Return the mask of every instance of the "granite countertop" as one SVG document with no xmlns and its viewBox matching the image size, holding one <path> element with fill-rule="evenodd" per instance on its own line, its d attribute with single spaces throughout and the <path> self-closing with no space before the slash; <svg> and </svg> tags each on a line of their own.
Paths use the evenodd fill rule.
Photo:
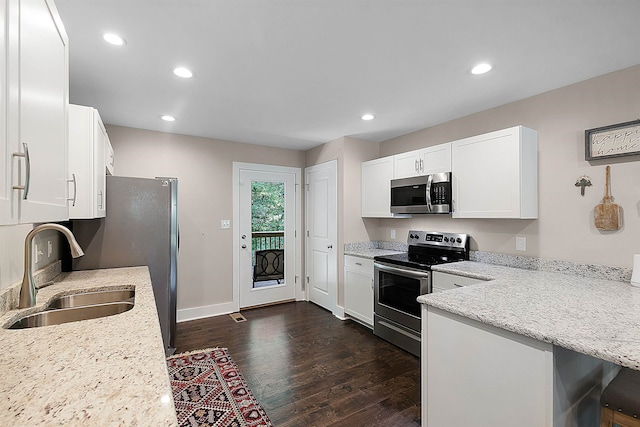
<svg viewBox="0 0 640 427">
<path fill-rule="evenodd" d="M 177 423 L 153 292 L 147 267 L 124 268 L 82 271 L 60 274 L 51 286 L 39 290 L 35 307 L 9 311 L 0 317 L 0 343 L 0 389 L 2 396 L 0 411 L 4 425 L 163 426 L 177 426 Z M 40 311 L 54 296 L 68 294 L 78 290 L 128 289 L 135 288 L 135 305 L 131 310 L 114 316 L 50 326 L 17 330 L 3 329 L 25 313 Z"/>
<path fill-rule="evenodd" d="M 384 256 L 398 254 L 404 252 L 393 250 L 388 249 L 370 248 L 362 249 L 344 251 L 344 255 L 355 256 L 368 259 L 372 259 L 376 256 Z"/>
<path fill-rule="evenodd" d="M 434 294 L 422 295 L 417 299 L 421 303 L 542 341 L 634 369 L 640 370 L 640 289 L 624 282 L 589 278 L 568 274 L 526 270 L 468 261 L 433 266 L 432 270 L 475 278 L 489 280 L 475 285 Z"/>
</svg>

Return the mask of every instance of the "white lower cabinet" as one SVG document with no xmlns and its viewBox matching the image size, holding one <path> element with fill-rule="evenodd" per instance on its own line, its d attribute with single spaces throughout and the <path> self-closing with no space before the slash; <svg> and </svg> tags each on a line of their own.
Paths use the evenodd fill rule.
<svg viewBox="0 0 640 427">
<path fill-rule="evenodd" d="M 106 178 L 105 145 L 107 137 L 106 131 L 98 112 L 95 108 L 76 105 L 69 105 L 69 124 L 70 132 L 69 143 L 70 147 L 69 168 L 71 185 L 70 194 L 71 203 L 69 207 L 69 218 L 74 219 L 88 219 L 106 217 Z"/>
<path fill-rule="evenodd" d="M 434 293 L 476 284 L 484 281 L 484 280 L 452 274 L 435 271 L 432 274 L 432 292 Z"/>
<path fill-rule="evenodd" d="M 470 427 L 505 426 L 532 427 L 599 427 L 599 393 L 619 369 L 612 363 L 559 347 L 428 306 L 423 305 L 422 309 L 421 399 L 423 427 L 461 426 Z"/>
<path fill-rule="evenodd" d="M 373 288 L 374 272 L 373 260 L 355 256 L 345 255 L 344 288 L 345 301 L 344 306 L 346 314 L 360 321 L 370 327 L 373 327 L 373 316 L 374 294 Z"/>
</svg>

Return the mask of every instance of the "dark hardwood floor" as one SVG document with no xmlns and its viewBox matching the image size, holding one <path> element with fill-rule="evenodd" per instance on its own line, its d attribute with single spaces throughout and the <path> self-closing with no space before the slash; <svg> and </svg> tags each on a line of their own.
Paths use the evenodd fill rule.
<svg viewBox="0 0 640 427">
<path fill-rule="evenodd" d="M 341 321 L 325 310 L 309 302 L 295 302 L 285 304 L 242 311 L 247 321 L 237 324 L 228 315 L 179 323 L 177 327 L 177 353 L 212 347 L 226 347 L 261 404 L 276 427 L 347 426 L 351 427 L 378 426 L 420 426 L 420 366 L 419 359 L 374 336 L 370 330 L 352 321 Z"/>
</svg>

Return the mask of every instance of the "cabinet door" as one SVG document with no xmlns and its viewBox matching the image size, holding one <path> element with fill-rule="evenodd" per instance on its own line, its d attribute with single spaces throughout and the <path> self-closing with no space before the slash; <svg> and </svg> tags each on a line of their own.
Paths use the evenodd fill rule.
<svg viewBox="0 0 640 427">
<path fill-rule="evenodd" d="M 7 108 L 9 93 L 8 94 L 9 72 L 7 57 L 9 52 L 7 39 L 8 27 L 8 4 L 6 0 L 0 0 L 0 75 L 2 79 L 0 82 L 0 129 L 3 129 L 0 133 L 0 165 L 2 168 L 0 172 L 0 225 L 10 224 L 16 221 L 12 216 L 12 180 L 11 176 L 12 170 L 12 156 L 13 146 L 9 142 L 7 128 Z"/>
<path fill-rule="evenodd" d="M 421 171 L 424 166 L 421 159 L 420 150 L 413 151 L 399 154 L 393 156 L 394 179 L 404 178 L 417 176 L 422 174 Z"/>
<path fill-rule="evenodd" d="M 361 321 L 370 326 L 373 326 L 373 308 L 374 300 L 373 284 L 374 274 L 372 261 L 357 257 L 345 256 L 345 292 L 345 313 Z"/>
<path fill-rule="evenodd" d="M 537 218 L 537 135 L 535 131 L 517 126 L 512 128 L 452 142 L 453 218 Z"/>
<path fill-rule="evenodd" d="M 362 217 L 394 217 L 390 210 L 390 182 L 393 177 L 393 156 L 382 158 L 362 163 Z"/>
<path fill-rule="evenodd" d="M 93 122 L 94 128 L 94 145 L 93 168 L 94 194 L 95 218 L 101 218 L 106 216 L 106 171 L 105 148 L 107 137 L 106 130 L 97 110 L 94 109 L 94 118 Z"/>
<path fill-rule="evenodd" d="M 67 150 L 68 72 L 68 40 L 53 2 L 44 0 L 20 0 L 20 58 L 19 145 L 18 150 L 29 157 L 29 166 L 21 174 L 21 183 L 26 184 L 28 175 L 28 191 L 25 198 L 25 191 L 20 191 L 20 222 L 26 223 L 67 220 L 68 216 L 67 203 Z"/>
<path fill-rule="evenodd" d="M 69 105 L 69 142 L 70 146 L 69 169 L 74 184 L 69 192 L 72 196 L 72 202 L 69 208 L 69 216 L 73 219 L 87 219 L 104 217 L 106 212 L 106 199 L 105 144 L 107 136 L 105 128 L 96 109 L 77 105 Z"/>
<path fill-rule="evenodd" d="M 109 139 L 108 134 L 106 134 L 105 143 L 105 151 L 106 173 L 109 175 L 114 175 L 114 170 L 115 162 L 114 151 Z"/>
<path fill-rule="evenodd" d="M 423 168 L 422 174 L 433 174 L 438 173 L 451 172 L 451 142 L 430 147 L 420 150 Z"/>
</svg>

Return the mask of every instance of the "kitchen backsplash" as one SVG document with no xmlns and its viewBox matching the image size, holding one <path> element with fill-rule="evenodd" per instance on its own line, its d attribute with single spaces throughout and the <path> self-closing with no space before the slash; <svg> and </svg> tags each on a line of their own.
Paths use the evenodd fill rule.
<svg viewBox="0 0 640 427">
<path fill-rule="evenodd" d="M 17 307 L 19 300 L 21 281 L 0 290 L 0 316 L 5 313 Z M 34 282 L 37 289 L 48 283 L 61 273 L 61 261 L 58 260 L 39 270 L 33 273 Z"/>
<path fill-rule="evenodd" d="M 477 251 L 470 251 L 469 258 L 473 261 L 510 267 L 532 270 L 553 272 L 576 275 L 585 277 L 626 282 L 630 281 L 632 270 L 627 268 L 575 262 L 555 260 L 533 257 L 527 257 L 487 252 Z M 356 252 L 361 250 L 376 249 L 386 249 L 400 251 L 407 251 L 407 244 L 399 242 L 377 241 L 370 241 L 368 242 L 345 243 L 344 248 L 344 252 Z"/>
</svg>

